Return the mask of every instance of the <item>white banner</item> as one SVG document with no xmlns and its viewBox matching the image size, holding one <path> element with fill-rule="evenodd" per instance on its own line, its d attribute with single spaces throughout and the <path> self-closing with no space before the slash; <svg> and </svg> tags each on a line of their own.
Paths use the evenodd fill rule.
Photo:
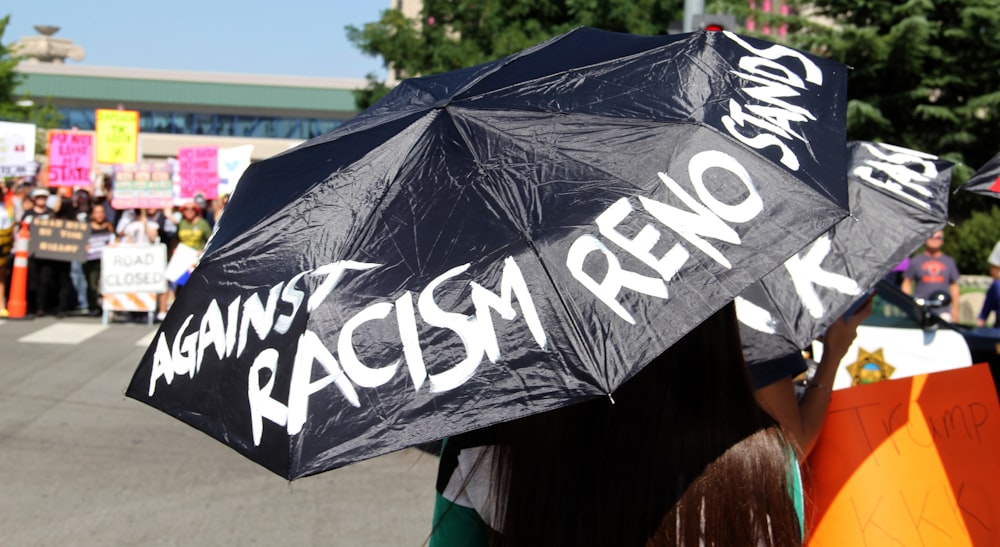
<svg viewBox="0 0 1000 547">
<path fill-rule="evenodd" d="M 220 180 L 218 189 L 219 195 L 231 194 L 243 173 L 250 166 L 253 149 L 253 145 L 243 145 L 235 147 L 218 149 L 218 175 Z"/>
<path fill-rule="evenodd" d="M 166 264 L 166 247 L 163 243 L 154 245 L 119 245 L 105 248 L 101 260 L 101 280 L 102 294 L 150 292 L 161 293 L 166 291 L 167 287 L 165 274 Z"/>
<path fill-rule="evenodd" d="M 27 176 L 34 175 L 37 167 L 34 161 L 35 151 L 36 128 L 35 124 L 30 124 L 7 122 L 0 122 L 0 176 Z"/>
</svg>

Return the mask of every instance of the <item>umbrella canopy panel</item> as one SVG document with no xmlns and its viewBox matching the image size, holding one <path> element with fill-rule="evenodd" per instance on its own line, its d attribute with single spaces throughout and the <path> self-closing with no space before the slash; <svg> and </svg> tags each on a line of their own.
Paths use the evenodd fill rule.
<svg viewBox="0 0 1000 547">
<path fill-rule="evenodd" d="M 857 141 L 848 144 L 848 186 L 850 194 L 851 215 L 750 288 L 737 300 L 745 358 L 751 364 L 779 358 L 798 351 L 820 336 L 833 321 L 842 316 L 864 291 L 871 288 L 905 258 L 922 245 L 926 238 L 946 224 L 953 164 L 930 154 L 888 144 Z"/>
<path fill-rule="evenodd" d="M 1000 152 L 993 157 L 975 173 L 960 189 L 970 192 L 990 196 L 996 198 L 1000 198 Z"/>
<path fill-rule="evenodd" d="M 344 128 L 253 166 L 243 177 L 200 264 L 170 311 L 129 386 L 128 394 L 196 426 L 285 477 L 300 477 L 415 444 L 608 394 L 695 326 L 846 215 L 843 169 L 808 170 L 819 149 L 843 154 L 844 66 L 736 35 L 640 38 L 582 29 L 502 61 L 407 83 Z M 579 56 L 573 44 L 598 38 L 612 46 Z M 735 114 L 734 100 L 744 116 L 731 132 L 725 119 Z M 534 59 L 555 47 L 559 64 Z M 626 52 L 618 61 L 603 57 L 617 49 Z M 653 113 L 658 100 L 669 112 Z"/>
</svg>

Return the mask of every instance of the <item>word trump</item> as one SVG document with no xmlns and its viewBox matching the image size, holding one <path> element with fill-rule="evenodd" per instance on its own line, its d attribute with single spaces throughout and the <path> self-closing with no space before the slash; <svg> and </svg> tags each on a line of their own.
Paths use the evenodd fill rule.
<svg viewBox="0 0 1000 547">
<path fill-rule="evenodd" d="M 374 388 L 390 382 L 404 363 L 415 391 L 427 383 L 430 393 L 447 392 L 465 383 L 475 374 L 485 355 L 494 364 L 502 358 L 492 317 L 493 311 L 508 322 L 517 316 L 512 300 L 517 299 L 525 322 L 539 347 L 546 349 L 546 336 L 524 277 L 512 256 L 504 260 L 498 295 L 470 280 L 470 297 L 475 311 L 473 316 L 442 310 L 434 294 L 446 282 L 466 272 L 471 264 L 460 265 L 438 276 L 416 295 L 406 290 L 394 300 L 375 302 L 351 316 L 336 334 L 336 355 L 313 330 L 306 328 L 297 337 L 290 365 L 282 363 L 280 350 L 270 346 L 257 353 L 248 372 L 248 398 L 254 442 L 260 444 L 265 419 L 286 429 L 289 436 L 299 433 L 307 418 L 309 397 L 332 384 L 353 407 L 362 407 L 357 388 Z M 152 397 L 160 380 L 169 386 L 178 375 L 194 379 L 211 353 L 218 359 L 242 356 L 252 336 L 267 345 L 274 335 L 288 334 L 296 318 L 317 310 L 346 276 L 377 269 L 382 265 L 343 260 L 302 272 L 268 289 L 264 295 L 237 296 L 223 308 L 212 298 L 199 319 L 189 313 L 171 340 L 164 331 L 156 339 L 148 393 Z M 393 312 L 398 331 L 400 357 L 389 363 L 374 365 L 364 362 L 354 349 L 353 334 L 365 323 L 386 320 Z M 465 358 L 439 373 L 428 373 L 419 339 L 417 314 L 425 324 L 455 333 L 465 348 Z M 286 404 L 274 398 L 275 378 L 280 368 L 291 367 Z M 314 380 L 314 366 L 318 361 L 324 375 Z M 317 278 L 320 282 L 310 290 L 304 278 Z"/>
</svg>

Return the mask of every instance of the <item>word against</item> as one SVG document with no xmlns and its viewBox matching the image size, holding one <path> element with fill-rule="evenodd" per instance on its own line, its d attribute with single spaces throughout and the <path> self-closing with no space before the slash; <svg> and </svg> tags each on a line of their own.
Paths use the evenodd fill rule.
<svg viewBox="0 0 1000 547">
<path fill-rule="evenodd" d="M 361 403 L 356 387 L 374 388 L 391 381 L 404 363 L 416 391 L 427 382 L 431 393 L 450 391 L 473 377 L 485 355 L 494 364 L 502 358 L 491 312 L 509 321 L 516 318 L 513 299 L 517 299 L 526 323 L 539 348 L 546 349 L 546 336 L 521 270 L 511 256 L 504 261 L 499 296 L 473 281 L 468 283 L 475 312 L 473 316 L 441 310 L 435 298 L 435 290 L 447 281 L 464 273 L 471 264 L 460 265 L 437 276 L 417 296 L 407 290 L 394 299 L 373 303 L 347 320 L 336 335 L 337 351 L 335 356 L 315 332 L 304 328 L 295 345 L 286 405 L 272 397 L 280 363 L 281 351 L 269 346 L 255 356 L 249 371 L 248 395 L 254 443 L 260 445 L 264 419 L 286 428 L 288 435 L 298 434 L 305 423 L 310 395 L 333 384 L 351 405 L 360 409 Z M 346 275 L 375 270 L 382 265 L 343 260 L 299 273 L 286 282 L 277 283 L 264 293 L 255 293 L 245 298 L 239 295 L 222 307 L 216 299 L 210 300 L 199 319 L 189 313 L 171 339 L 162 331 L 156 340 L 148 394 L 153 396 L 160 378 L 169 386 L 178 375 L 194 379 L 210 351 L 219 359 L 242 355 L 252 337 L 267 344 L 274 334 L 286 335 L 297 317 L 313 312 L 325 301 Z M 386 320 L 394 311 L 402 357 L 377 366 L 361 361 L 353 346 L 353 333 L 366 322 Z M 417 330 L 417 315 L 430 326 L 451 330 L 460 338 L 467 356 L 443 372 L 428 375 Z M 315 289 L 309 290 L 303 280 L 308 277 L 321 280 Z M 313 381 L 315 362 L 319 363 L 325 375 Z M 260 383 L 264 371 L 268 380 Z"/>
<path fill-rule="evenodd" d="M 764 204 L 747 170 L 733 157 L 719 151 L 710 150 L 697 153 L 688 162 L 688 173 L 698 199 L 692 196 L 667 174 L 660 172 L 658 176 L 668 190 L 685 204 L 691 211 L 686 211 L 646 197 L 638 197 L 639 204 L 654 218 L 727 269 L 733 266 L 721 252 L 704 238 L 709 237 L 735 245 L 741 244 L 740 235 L 726 223 L 747 223 L 763 212 Z M 617 315 L 631 324 L 636 324 L 634 317 L 617 299 L 623 288 L 663 299 L 668 299 L 668 283 L 688 261 L 690 253 L 682 243 L 676 243 L 661 257 L 653 255 L 652 250 L 662 235 L 658 228 L 647 224 L 631 240 L 616 229 L 635 209 L 629 198 L 620 198 L 595 219 L 599 235 L 658 272 L 661 277 L 652 277 L 624 269 L 614 252 L 597 235 L 587 234 L 576 239 L 569 249 L 565 265 L 577 280 Z M 742 202 L 734 205 L 721 202 L 710 193 L 703 179 L 705 172 L 712 167 L 731 172 L 743 184 L 746 195 Z M 599 282 L 582 269 L 587 256 L 598 251 L 605 259 L 607 271 Z"/>
<path fill-rule="evenodd" d="M 732 32 L 723 31 L 724 36 L 755 55 L 741 57 L 738 63 L 740 70 L 732 73 L 742 79 L 759 86 L 745 87 L 741 90 L 761 104 L 742 105 L 734 99 L 728 100 L 729 115 L 721 118 L 724 128 L 735 138 L 758 151 L 773 146 L 781 151 L 780 162 L 793 171 L 797 171 L 800 166 L 799 159 L 784 141 L 796 140 L 807 143 L 805 137 L 793 129 L 791 125 L 817 120 L 809 110 L 785 100 L 798 98 L 807 90 L 806 83 L 818 86 L 823 85 L 823 73 L 815 63 L 802 53 L 781 45 L 773 45 L 765 49 L 757 49 Z M 756 127 L 758 132 L 752 136 L 746 135 L 740 128 L 745 128 L 749 125 Z M 777 60 L 790 60 L 801 70 L 801 74 Z"/>
</svg>

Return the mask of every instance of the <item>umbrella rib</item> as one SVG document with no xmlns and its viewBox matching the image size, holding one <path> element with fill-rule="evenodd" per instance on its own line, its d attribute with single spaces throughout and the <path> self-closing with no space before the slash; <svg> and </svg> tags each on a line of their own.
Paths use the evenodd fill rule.
<svg viewBox="0 0 1000 547">
<path fill-rule="evenodd" d="M 526 247 L 530 249 L 545 275 L 559 300 L 567 316 L 579 318 L 580 314 L 571 314 L 574 310 L 558 288 L 554 278 L 529 234 L 523 226 L 510 222 L 515 232 L 521 236 Z M 470 121 L 475 121 L 480 127 L 487 128 L 496 135 L 517 143 L 520 147 L 531 150 L 528 142 L 523 144 L 522 140 L 505 132 L 494 125 L 486 123 L 481 119 L 476 117 L 465 117 Z M 587 359 L 592 363 L 597 364 L 598 360 L 590 344 L 582 343 L 588 338 L 580 328 L 577 322 L 573 321 L 571 325 L 579 343 L 577 346 L 587 350 Z M 611 388 L 607 358 L 600 362 L 603 373 L 600 378 L 589 378 L 597 385 L 603 394 L 610 396 Z M 626 181 L 602 168 L 586 163 L 588 167 L 610 179 L 618 180 L 627 185 Z M 466 133 L 460 131 L 459 134 L 465 143 L 468 150 L 475 154 L 475 149 L 472 142 Z M 561 150 L 556 150 L 559 156 L 576 163 L 581 161 L 567 155 Z M 508 210 L 507 214 L 499 217 L 508 221 L 517 217 Z M 480 158 L 475 155 L 474 160 L 479 164 Z M 608 341 L 605 336 L 602 342 L 606 345 Z"/>
</svg>

